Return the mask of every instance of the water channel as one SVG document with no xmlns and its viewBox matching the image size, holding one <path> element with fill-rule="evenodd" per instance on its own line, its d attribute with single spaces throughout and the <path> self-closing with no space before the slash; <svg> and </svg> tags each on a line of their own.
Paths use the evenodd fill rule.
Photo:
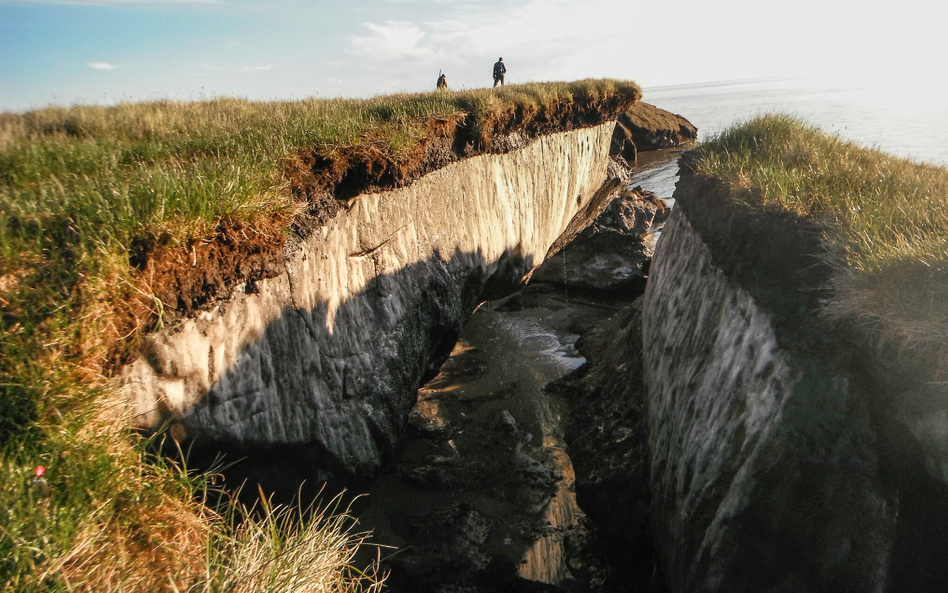
<svg viewBox="0 0 948 593">
<path fill-rule="evenodd" d="M 585 361 L 575 346 L 578 338 L 639 296 L 633 293 L 579 291 L 566 285 L 532 282 L 521 291 L 503 300 L 483 303 L 469 319 L 451 355 L 434 379 L 423 387 L 409 419 L 409 431 L 397 454 L 374 482 L 359 517 L 361 528 L 372 530 L 391 575 L 388 582 L 392 591 L 502 590 L 587 591 L 604 571 L 595 552 L 596 535 L 576 502 L 573 471 L 564 440 L 564 416 L 572 405 L 582 405 L 546 391 L 544 387 L 581 366 Z M 641 157 L 632 183 L 669 200 L 675 185 L 679 149 Z"/>
</svg>

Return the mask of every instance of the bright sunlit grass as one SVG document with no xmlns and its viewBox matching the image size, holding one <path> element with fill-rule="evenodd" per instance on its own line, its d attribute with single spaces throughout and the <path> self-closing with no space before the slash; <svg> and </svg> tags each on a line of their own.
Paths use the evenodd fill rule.
<svg viewBox="0 0 948 593">
<path fill-rule="evenodd" d="M 727 131 L 702 146 L 702 167 L 750 189 L 766 204 L 773 204 L 806 216 L 826 217 L 840 230 L 836 239 L 846 246 L 848 262 L 855 269 L 869 271 L 878 270 L 897 260 L 914 261 L 929 265 L 945 261 L 948 250 L 948 170 L 892 156 L 840 140 L 785 116 L 764 116 Z"/>
<path fill-rule="evenodd" d="M 634 82 L 588 80 L 571 83 L 512 85 L 504 89 L 388 96 L 365 100 L 316 100 L 270 103 L 225 99 L 196 103 L 157 102 L 106 107 L 51 108 L 19 115 L 0 114 L 0 506 L 0 589 L 14 591 L 281 591 L 297 586 L 316 591 L 347 591 L 378 586 L 350 569 L 351 555 L 364 538 L 347 530 L 345 520 L 316 513 L 318 520 L 271 508 L 264 521 L 244 520 L 241 527 L 223 517 L 234 512 L 208 508 L 200 500 L 207 476 L 195 476 L 149 453 L 114 410 L 105 409 L 116 392 L 110 380 L 110 345 L 130 337 L 117 330 L 124 303 L 139 297 L 149 300 L 148 286 L 138 285 L 128 259 L 132 244 L 139 237 L 167 235 L 173 243 L 206 236 L 222 220 L 278 220 L 289 226 L 298 207 L 284 177 L 286 162 L 309 150 L 330 158 L 337 150 L 365 145 L 379 147 L 396 162 L 407 157 L 431 118 L 458 118 L 468 125 L 489 126 L 495 114 L 520 108 L 525 112 L 562 103 L 583 104 L 612 96 L 632 101 L 642 95 Z M 40 499 L 30 487 L 32 470 L 39 464 L 48 468 L 49 497 Z"/>
<path fill-rule="evenodd" d="M 282 175 L 284 158 L 305 149 L 330 157 L 339 148 L 367 143 L 380 144 L 397 161 L 417 139 L 426 120 L 473 113 L 475 125 L 489 124 L 491 114 L 518 107 L 538 108 L 561 102 L 584 102 L 612 95 L 640 97 L 642 93 L 634 83 L 606 80 L 589 80 L 576 82 L 515 85 L 496 91 L 486 90 L 393 95 L 364 100 L 318 99 L 279 103 L 224 99 L 195 103 L 156 102 L 105 107 L 52 108 L 19 115 L 0 114 L 0 218 L 5 235 L 0 240 L 3 255 L 12 256 L 16 236 L 28 222 L 52 224 L 68 218 L 84 243 L 125 244 L 145 227 L 172 231 L 177 236 L 205 231 L 220 217 L 247 218 L 290 206 Z M 9 230 L 11 220 L 19 221 L 18 231 Z"/>
<path fill-rule="evenodd" d="M 752 203 L 779 207 L 824 223 L 827 241 L 844 254 L 845 265 L 837 269 L 833 300 L 825 304 L 828 312 L 840 316 L 852 316 L 878 328 L 886 339 L 908 346 L 915 344 L 948 344 L 948 168 L 906 160 L 837 139 L 788 116 L 767 115 L 728 130 L 701 146 L 698 169 L 719 176 L 743 191 L 732 192 L 735 197 Z"/>
</svg>

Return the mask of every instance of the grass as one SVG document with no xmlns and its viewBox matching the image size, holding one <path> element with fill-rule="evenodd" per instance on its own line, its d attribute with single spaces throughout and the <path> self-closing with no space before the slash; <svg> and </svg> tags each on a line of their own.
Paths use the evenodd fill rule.
<svg viewBox="0 0 948 593">
<path fill-rule="evenodd" d="M 288 226 L 300 208 L 284 177 L 287 161 L 308 150 L 329 157 L 346 147 L 379 146 L 396 161 L 407 157 L 430 119 L 474 116 L 475 125 L 487 125 L 496 113 L 616 96 L 640 98 L 641 90 L 632 82 L 589 80 L 579 82 L 513 85 L 504 89 L 388 96 L 365 100 L 341 99 L 270 103 L 225 99 L 196 103 L 159 102 L 101 107 L 50 108 L 23 114 L 0 113 L 0 489 L 0 587 L 13 591 L 198 591 L 357 590 L 362 577 L 347 570 L 351 550 L 363 540 L 334 517 L 324 516 L 313 522 L 282 509 L 271 509 L 262 522 L 232 520 L 241 512 L 203 505 L 208 476 L 195 476 L 170 461 L 149 455 L 147 446 L 127 426 L 110 372 L 115 363 L 109 349 L 118 341 L 132 339 L 120 317 L 135 316 L 134 331 L 151 331 L 160 327 L 162 305 L 136 277 L 129 261 L 131 246 L 141 237 L 166 237 L 172 244 L 206 236 L 221 220 L 278 222 Z M 39 499 L 28 485 L 35 466 L 47 466 L 51 497 Z M 135 299 L 154 305 L 144 318 L 128 307 Z M 319 565 L 320 558 L 329 559 L 328 578 L 303 569 Z"/>
<path fill-rule="evenodd" d="M 224 501 L 213 508 L 207 504 L 215 477 L 212 473 L 197 474 L 162 456 L 152 455 L 150 445 L 140 441 L 119 423 L 73 413 L 41 442 L 28 438 L 8 443 L 3 451 L 3 487 L 0 492 L 0 584 L 5 592 L 46 592 L 88 591 L 230 593 L 284 591 L 340 592 L 379 591 L 384 580 L 372 566 L 365 573 L 353 564 L 353 558 L 368 534 L 353 532 L 354 521 L 336 498 L 322 507 L 296 508 L 272 506 L 264 496 L 261 510 L 242 507 L 225 493 L 213 496 Z M 30 486 L 33 464 L 44 464 L 50 492 L 47 498 Z"/>
<path fill-rule="evenodd" d="M 354 535 L 351 531 L 353 522 L 348 510 L 339 511 L 340 494 L 322 508 L 298 510 L 285 507 L 273 507 L 261 491 L 262 519 L 251 517 L 243 521 L 235 537 L 226 539 L 221 556 L 226 562 L 216 576 L 215 589 L 245 593 L 329 591 L 343 593 L 354 591 L 376 592 L 381 590 L 384 580 L 375 572 L 363 572 L 353 565 L 357 551 L 369 535 L 362 533 Z"/>
<path fill-rule="evenodd" d="M 843 265 L 837 266 L 833 299 L 826 303 L 826 311 L 835 316 L 850 316 L 877 330 L 883 338 L 907 347 L 948 347 L 948 169 L 895 157 L 838 139 L 788 116 L 766 115 L 726 131 L 702 145 L 697 169 L 725 179 L 736 189 L 732 196 L 747 203 L 778 207 L 824 223 L 828 248 L 842 255 Z M 948 359 L 942 355 L 935 373 L 942 375 L 948 370 Z"/>
<path fill-rule="evenodd" d="M 124 245 L 144 229 L 162 229 L 177 235 L 202 235 L 221 217 L 250 218 L 256 214 L 291 207 L 282 176 L 284 158 L 305 149 L 330 157 L 338 149 L 366 143 L 381 144 L 398 161 L 417 139 L 426 120 L 473 113 L 477 122 L 488 122 L 491 114 L 521 106 L 545 107 L 560 102 L 587 101 L 614 94 L 641 96 L 635 84 L 602 79 L 577 82 L 515 85 L 496 92 L 485 90 L 383 96 L 367 100 L 332 99 L 266 103 L 227 99 L 196 103 L 163 102 L 100 107 L 53 108 L 20 115 L 0 115 L 0 214 L 3 218 L 0 254 L 4 259 L 16 257 L 31 230 L 70 220 L 85 247 Z M 11 219 L 21 223 L 10 230 Z"/>
</svg>

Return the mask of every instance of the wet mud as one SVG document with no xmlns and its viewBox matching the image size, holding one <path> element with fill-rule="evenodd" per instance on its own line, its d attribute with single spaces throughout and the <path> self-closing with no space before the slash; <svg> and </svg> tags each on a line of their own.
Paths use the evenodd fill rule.
<svg viewBox="0 0 948 593">
<path fill-rule="evenodd" d="M 419 391 L 418 401 L 410 414 L 408 435 L 372 487 L 359 515 L 360 527 L 374 531 L 373 542 L 380 544 L 392 591 L 659 591 L 648 525 L 647 475 L 644 471 L 645 431 L 641 416 L 643 401 L 627 403 L 614 396 L 630 381 L 642 381 L 636 357 L 621 365 L 628 349 L 642 345 L 611 342 L 635 333 L 626 319 L 646 281 L 590 290 L 573 274 L 555 273 L 583 252 L 570 245 L 539 268 L 527 288 L 503 300 L 484 303 L 467 322 L 454 349 L 435 377 Z M 653 195 L 648 209 L 622 208 L 603 215 L 602 224 L 628 228 L 629 237 L 606 248 L 627 249 L 626 241 L 637 242 L 646 260 L 664 208 Z M 675 151 L 663 151 L 662 157 L 645 163 L 628 182 L 636 184 L 647 171 L 677 169 Z M 595 451 L 623 451 L 599 461 Z M 581 456 L 582 467 L 574 467 L 571 451 Z M 633 197 L 631 204 L 643 204 L 641 197 Z M 609 219 L 631 217 L 623 223 Z M 587 361 L 584 354 L 603 360 Z"/>
<path fill-rule="evenodd" d="M 511 590 L 585 591 L 599 589 L 608 578 L 611 569 L 602 562 L 595 531 L 576 502 L 575 477 L 564 439 L 565 420 L 570 404 L 559 395 L 545 391 L 545 386 L 580 367 L 586 361 L 575 348 L 577 338 L 622 305 L 614 296 L 604 299 L 591 295 L 570 295 L 568 290 L 535 283 L 509 299 L 483 305 L 467 323 L 457 345 L 437 376 L 419 391 L 419 399 L 409 418 L 410 430 L 400 449 L 369 492 L 368 505 L 360 514 L 360 526 L 373 530 L 375 543 L 393 548 L 384 564 L 391 572 L 389 583 L 392 591 Z"/>
</svg>

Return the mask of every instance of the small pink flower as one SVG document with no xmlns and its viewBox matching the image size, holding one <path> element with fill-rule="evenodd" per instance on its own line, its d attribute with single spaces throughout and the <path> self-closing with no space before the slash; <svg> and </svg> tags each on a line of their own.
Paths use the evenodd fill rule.
<svg viewBox="0 0 948 593">
<path fill-rule="evenodd" d="M 48 483 L 43 476 L 45 473 L 46 468 L 40 464 L 34 471 L 34 478 L 30 486 L 31 491 L 41 498 L 47 498 L 50 494 L 51 491 Z"/>
</svg>

